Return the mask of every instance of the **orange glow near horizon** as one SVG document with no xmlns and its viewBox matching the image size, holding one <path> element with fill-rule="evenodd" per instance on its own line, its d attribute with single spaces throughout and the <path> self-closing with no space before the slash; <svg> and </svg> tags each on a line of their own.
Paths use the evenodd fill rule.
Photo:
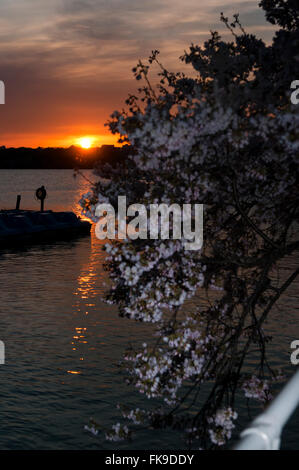
<svg viewBox="0 0 299 470">
<path fill-rule="evenodd" d="M 45 136 L 41 136 L 34 134 L 30 134 L 17 136 L 13 135 L 7 135 L 3 140 L 1 139 L 0 145 L 5 145 L 7 148 L 12 147 L 18 148 L 19 147 L 29 147 L 33 148 L 42 147 L 46 148 L 47 147 L 62 147 L 66 148 L 74 145 L 81 146 L 80 140 L 86 136 L 91 139 L 92 143 L 91 144 L 92 147 L 99 147 L 105 144 L 115 145 L 116 146 L 122 146 L 117 142 L 118 136 L 114 135 L 108 133 L 106 134 L 102 134 L 94 135 L 88 134 L 81 136 L 69 134 L 64 136 L 62 135 L 57 136 L 53 135 Z"/>
</svg>

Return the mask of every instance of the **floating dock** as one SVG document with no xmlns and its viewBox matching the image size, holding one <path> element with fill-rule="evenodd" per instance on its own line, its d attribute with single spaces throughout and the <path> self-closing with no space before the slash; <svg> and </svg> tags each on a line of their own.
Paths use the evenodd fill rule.
<svg viewBox="0 0 299 470">
<path fill-rule="evenodd" d="M 45 211 L 21 210 L 0 210 L 0 249 L 12 246 L 19 246 L 37 243 L 52 242 L 61 239 L 66 239 L 89 234 L 91 229 L 91 223 L 87 221 L 82 220 L 72 212 L 56 212 L 49 210 Z"/>
</svg>

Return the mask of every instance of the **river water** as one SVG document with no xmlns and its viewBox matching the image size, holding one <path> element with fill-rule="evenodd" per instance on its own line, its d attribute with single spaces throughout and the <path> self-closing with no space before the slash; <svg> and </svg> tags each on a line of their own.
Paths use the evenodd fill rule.
<svg viewBox="0 0 299 470">
<path fill-rule="evenodd" d="M 134 406 L 144 406 L 144 398 L 124 383 L 124 377 L 117 365 L 126 346 L 131 342 L 143 341 L 150 333 L 150 326 L 119 318 L 116 309 L 101 301 L 108 275 L 103 269 L 104 255 L 101 249 L 103 243 L 96 238 L 93 229 L 90 237 L 85 237 L 69 242 L 33 246 L 24 251 L 0 251 L 0 340 L 4 341 L 6 350 L 5 364 L 0 366 L 0 449 L 184 449 L 184 443 L 175 432 L 144 431 L 130 443 L 106 443 L 102 436 L 96 437 L 82 430 L 91 416 L 106 429 L 119 420 L 119 412 L 115 406 L 119 402 Z M 72 210 L 79 214 L 78 202 L 80 195 L 88 190 L 89 183 L 81 177 L 74 179 L 72 170 L 0 170 L 0 209 L 14 208 L 17 194 L 22 194 L 21 208 L 38 209 L 38 203 L 33 196 L 35 189 L 44 183 L 48 193 L 45 208 L 55 210 Z M 299 338 L 298 311 L 298 284 L 292 286 L 276 308 L 267 327 L 274 337 L 270 355 L 275 365 L 282 367 L 288 376 L 295 372 L 295 367 L 290 364 L 290 342 Z M 299 449 L 299 412 L 289 422 L 283 436 L 283 448 Z M 248 420 L 245 405 L 241 405 L 240 427 L 244 427 Z M 92 172 L 87 170 L 83 172 L 88 178 L 93 179 Z M 297 262 L 299 258 L 288 260 L 288 265 Z"/>
</svg>

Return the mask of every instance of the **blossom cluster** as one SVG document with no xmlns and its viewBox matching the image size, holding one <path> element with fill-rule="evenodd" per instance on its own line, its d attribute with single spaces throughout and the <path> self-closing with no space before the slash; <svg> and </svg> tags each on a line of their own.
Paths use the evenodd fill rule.
<svg viewBox="0 0 299 470">
<path fill-rule="evenodd" d="M 105 433 L 106 440 L 116 442 L 128 439 L 130 436 L 130 432 L 127 426 L 126 425 L 122 425 L 119 423 L 115 423 L 117 424 L 112 425 L 112 430 Z"/>
<path fill-rule="evenodd" d="M 269 384 L 266 380 L 258 378 L 257 376 L 253 375 L 251 378 L 243 382 L 242 389 L 244 391 L 246 398 L 253 398 L 259 401 L 264 403 L 269 401 L 273 398 L 271 392 L 270 394 Z"/>
<path fill-rule="evenodd" d="M 138 351 L 129 351 L 124 359 L 129 362 L 128 370 L 132 381 L 140 392 L 145 394 L 149 398 L 158 397 L 162 397 L 167 405 L 176 404 L 178 392 L 184 381 L 198 379 L 202 373 L 205 365 L 214 350 L 213 338 L 209 335 L 206 335 L 198 329 L 198 324 L 193 317 L 187 317 L 177 329 L 167 332 L 160 331 L 163 344 L 154 350 L 144 343 Z M 203 378 L 207 378 L 207 374 L 203 374 Z"/>
<path fill-rule="evenodd" d="M 210 438 L 213 444 L 220 446 L 224 445 L 227 440 L 231 438 L 232 431 L 235 426 L 233 421 L 237 419 L 237 412 L 234 411 L 229 407 L 225 409 L 218 410 L 214 416 L 209 419 L 209 423 L 211 427 L 209 431 Z"/>
</svg>

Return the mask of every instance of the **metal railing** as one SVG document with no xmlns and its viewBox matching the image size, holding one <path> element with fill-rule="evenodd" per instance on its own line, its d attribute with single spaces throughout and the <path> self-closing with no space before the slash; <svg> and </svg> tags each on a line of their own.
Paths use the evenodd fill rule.
<svg viewBox="0 0 299 470">
<path fill-rule="evenodd" d="M 234 448 L 234 450 L 278 450 L 280 446 L 281 434 L 283 428 L 286 423 L 299 404 L 299 369 L 285 386 L 275 399 L 271 403 L 264 412 L 254 419 L 250 426 L 243 431 L 240 436 L 240 440 Z"/>
</svg>

